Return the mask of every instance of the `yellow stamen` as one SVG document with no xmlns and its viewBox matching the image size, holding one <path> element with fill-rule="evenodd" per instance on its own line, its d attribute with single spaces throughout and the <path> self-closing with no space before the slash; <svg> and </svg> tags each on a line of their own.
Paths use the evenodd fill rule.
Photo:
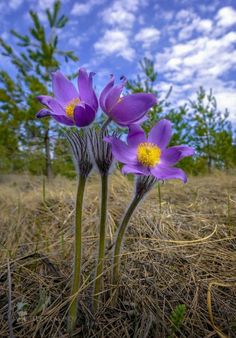
<svg viewBox="0 0 236 338">
<path fill-rule="evenodd" d="M 154 167 L 160 162 L 161 150 L 158 146 L 152 143 L 146 142 L 139 144 L 139 145 L 137 149 L 137 157 L 139 162 L 143 165 L 147 167 Z"/>
<path fill-rule="evenodd" d="M 78 98 L 73 98 L 75 99 L 72 99 L 66 107 L 65 110 L 67 117 L 71 119 L 74 119 L 74 109 L 76 106 L 77 105 L 81 102 L 80 101 Z"/>
</svg>

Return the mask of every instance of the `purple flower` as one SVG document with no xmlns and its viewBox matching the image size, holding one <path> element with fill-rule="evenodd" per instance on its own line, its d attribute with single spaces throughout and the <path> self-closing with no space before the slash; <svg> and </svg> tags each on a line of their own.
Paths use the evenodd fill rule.
<svg viewBox="0 0 236 338">
<path fill-rule="evenodd" d="M 159 180 L 180 179 L 186 184 L 187 179 L 186 174 L 180 168 L 172 167 L 183 158 L 187 156 L 192 156 L 194 153 L 194 149 L 184 145 L 168 147 L 167 146 L 171 138 L 172 130 L 170 121 L 163 119 L 156 124 L 151 130 L 147 138 L 142 128 L 137 125 L 131 125 L 130 128 L 127 140 L 127 144 L 119 139 L 114 137 L 108 137 L 104 139 L 111 144 L 113 154 L 116 159 L 124 164 L 122 171 L 124 174 L 131 173 L 138 175 L 151 175 L 155 177 Z"/>
<path fill-rule="evenodd" d="M 122 126 L 127 126 L 139 122 L 144 116 L 149 109 L 157 103 L 157 98 L 152 94 L 142 93 L 138 93 L 125 96 L 121 96 L 122 91 L 126 83 L 126 79 L 123 78 L 122 82 L 118 85 L 114 85 L 115 79 L 113 75 L 111 75 L 111 79 L 105 87 L 100 95 L 99 102 L 102 109 L 108 116 L 118 124 Z"/>
<path fill-rule="evenodd" d="M 81 68 L 79 71 L 78 82 L 78 92 L 75 87 L 62 73 L 58 71 L 52 74 L 52 84 L 54 95 L 53 97 L 43 95 L 36 97 L 43 105 L 47 107 L 39 111 L 36 116 L 40 118 L 47 116 L 52 116 L 56 121 L 69 126 L 75 125 L 79 127 L 84 127 L 90 124 L 94 120 L 98 107 L 98 101 L 95 93 L 93 89 L 92 79 L 95 73 L 87 73 L 85 69 Z"/>
</svg>

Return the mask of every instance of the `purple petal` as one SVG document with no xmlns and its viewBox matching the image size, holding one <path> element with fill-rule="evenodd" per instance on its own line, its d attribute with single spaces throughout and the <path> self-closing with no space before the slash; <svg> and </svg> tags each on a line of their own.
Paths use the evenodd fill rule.
<svg viewBox="0 0 236 338">
<path fill-rule="evenodd" d="M 169 120 L 163 119 L 164 120 L 160 120 L 151 130 L 148 137 L 148 142 L 150 142 L 155 144 L 161 149 L 165 149 L 168 144 L 171 138 L 172 132 L 171 122 Z"/>
<path fill-rule="evenodd" d="M 161 163 L 163 163 L 165 165 L 173 165 L 175 164 L 183 158 L 188 156 L 192 156 L 194 153 L 195 152 L 193 148 L 191 147 L 186 146 L 182 145 L 183 146 L 174 146 L 164 150 L 163 151 L 161 155 Z"/>
<path fill-rule="evenodd" d="M 115 86 L 108 91 L 105 98 L 104 103 L 105 108 L 105 112 L 110 113 L 113 107 L 117 104 L 123 89 L 127 81 L 125 80 L 127 79 L 123 79 L 123 82 L 120 84 Z"/>
<path fill-rule="evenodd" d="M 80 98 L 82 101 L 86 103 L 95 110 L 95 113 L 97 111 L 98 107 L 98 101 L 95 93 L 93 89 L 93 81 L 92 79 L 95 74 L 96 73 L 90 73 L 89 76 L 85 69 L 81 68 L 79 71 L 78 82 L 78 86 Z"/>
<path fill-rule="evenodd" d="M 141 127 L 135 124 L 129 126 L 129 131 L 127 139 L 128 145 L 135 147 L 136 147 L 141 143 L 147 142 L 145 133 Z"/>
<path fill-rule="evenodd" d="M 187 181 L 187 177 L 183 170 L 179 168 L 172 167 L 161 165 L 157 165 L 156 167 L 151 169 L 151 171 L 152 175 L 161 180 L 178 179 L 182 180 L 185 184 Z"/>
<path fill-rule="evenodd" d="M 37 118 L 41 118 L 49 116 L 51 116 L 52 112 L 46 109 L 41 109 L 36 115 Z"/>
<path fill-rule="evenodd" d="M 112 110 L 111 114 L 115 121 L 119 124 L 123 126 L 126 126 L 134 123 L 142 118 L 146 113 L 148 109 L 149 109 L 157 103 L 157 101 L 156 97 L 152 94 L 140 93 L 135 93 L 137 94 L 133 94 L 122 97 L 120 102 L 116 104 Z"/>
<path fill-rule="evenodd" d="M 137 162 L 137 160 L 136 149 L 128 146 L 128 145 L 119 139 L 115 137 L 105 137 L 104 140 L 112 145 L 112 152 L 115 158 L 122 163 L 129 164 L 136 164 Z"/>
<path fill-rule="evenodd" d="M 65 125 L 69 126 L 73 126 L 75 124 L 74 121 L 66 116 L 61 115 L 57 115 L 51 114 L 52 117 L 58 122 Z"/>
<path fill-rule="evenodd" d="M 99 100 L 99 102 L 103 112 L 107 111 L 106 110 L 105 104 L 105 100 L 106 96 L 109 91 L 114 85 L 115 79 L 113 75 L 111 75 L 111 79 L 110 80 L 101 93 Z"/>
<path fill-rule="evenodd" d="M 127 164 L 123 166 L 121 171 L 122 171 L 123 174 L 127 174 L 130 173 L 138 175 L 150 175 L 150 173 L 149 169 L 145 167 L 140 164 L 133 165 L 129 164 Z"/>
<path fill-rule="evenodd" d="M 95 117 L 96 112 L 95 111 L 93 108 L 86 104 L 82 105 L 79 105 L 74 108 L 74 119 L 76 126 L 80 127 L 84 127 L 87 126 L 92 123 Z"/>
<path fill-rule="evenodd" d="M 42 96 L 38 96 L 37 98 L 41 104 L 42 104 L 49 108 L 54 114 L 59 115 L 65 115 L 65 112 L 63 108 L 57 100 L 52 97 L 44 95 L 40 95 Z"/>
<path fill-rule="evenodd" d="M 66 116 L 67 115 L 59 115 L 55 114 L 52 112 L 48 110 L 45 109 L 41 109 L 36 115 L 37 118 L 42 118 L 47 116 L 51 116 L 52 117 L 58 122 L 62 124 L 70 126 L 74 125 L 74 121 Z"/>
<path fill-rule="evenodd" d="M 75 87 L 61 72 L 57 71 L 57 72 L 52 73 L 52 86 L 54 94 L 58 101 L 64 106 L 66 105 L 72 100 L 79 97 L 77 91 Z"/>
</svg>

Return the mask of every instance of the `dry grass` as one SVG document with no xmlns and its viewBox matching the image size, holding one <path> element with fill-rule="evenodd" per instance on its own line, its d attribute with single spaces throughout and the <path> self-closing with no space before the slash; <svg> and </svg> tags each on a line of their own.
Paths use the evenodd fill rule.
<svg viewBox="0 0 236 338">
<path fill-rule="evenodd" d="M 156 188 L 151 192 L 132 219 L 123 253 L 122 277 L 117 307 L 113 309 L 109 302 L 110 254 L 107 257 L 103 297 L 103 305 L 95 316 L 90 311 L 90 304 L 96 248 L 96 230 L 99 214 L 98 201 L 99 182 L 93 178 L 87 188 L 84 212 L 84 238 L 83 283 L 80 294 L 79 307 L 79 319 L 76 337 L 117 337 L 154 338 L 175 337 L 217 337 L 236 337 L 236 178 L 232 175 L 217 174 L 213 176 L 191 179 L 185 186 L 180 183 L 168 183 L 162 187 L 162 201 L 160 214 Z M 74 201 L 76 182 L 58 178 L 46 186 L 46 206 L 42 201 L 42 178 L 24 177 L 1 177 L 0 192 L 0 337 L 8 337 L 11 328 L 15 337 L 69 337 L 66 333 L 66 320 L 69 298 L 70 278 L 72 267 Z M 114 230 L 129 202 L 133 185 L 126 179 L 117 174 L 111 180 L 111 189 L 108 221 L 107 244 L 111 243 Z M 181 328 L 173 334 L 171 330 L 170 314 L 178 304 L 185 304 L 186 312 Z"/>
</svg>

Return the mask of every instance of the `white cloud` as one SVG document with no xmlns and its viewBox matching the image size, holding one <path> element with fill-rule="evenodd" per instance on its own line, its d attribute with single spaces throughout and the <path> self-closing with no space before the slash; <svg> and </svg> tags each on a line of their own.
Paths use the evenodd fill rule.
<svg viewBox="0 0 236 338">
<path fill-rule="evenodd" d="M 102 16 L 104 23 L 111 25 L 117 26 L 121 26 L 127 28 L 131 28 L 133 25 L 135 21 L 135 15 L 131 12 L 126 11 L 119 3 L 116 3 L 114 4 L 118 6 L 115 6 L 111 9 L 106 9 L 102 14 Z"/>
<path fill-rule="evenodd" d="M 192 21 L 185 25 L 184 23 L 184 27 L 180 30 L 178 37 L 181 40 L 185 40 L 191 38 L 194 32 L 208 33 L 211 31 L 213 24 L 214 23 L 210 20 L 202 20 L 198 17 L 195 17 Z"/>
<path fill-rule="evenodd" d="M 190 26 L 187 26 L 180 30 L 178 35 L 178 39 L 181 40 L 185 40 L 189 39 L 192 35 L 194 29 L 193 25 L 188 25 Z"/>
<path fill-rule="evenodd" d="M 161 12 L 161 17 L 165 19 L 167 21 L 168 21 L 172 20 L 174 16 L 174 12 L 170 11 L 165 11 Z"/>
<path fill-rule="evenodd" d="M 9 32 L 5 31 L 6 32 L 2 32 L 0 35 L 2 39 L 7 41 L 9 38 Z"/>
<path fill-rule="evenodd" d="M 178 72 L 174 75 L 178 78 L 178 81 L 186 81 L 186 75 L 192 76 L 196 73 L 199 79 L 200 78 L 208 74 L 209 76 L 213 75 L 217 77 L 223 75 L 223 73 L 235 67 L 236 69 L 236 60 L 235 56 L 236 52 L 234 49 L 234 44 L 236 41 L 236 33 L 231 32 L 218 39 L 203 37 L 193 39 L 184 44 L 178 44 L 166 50 L 164 53 L 158 54 L 157 61 L 162 62 L 161 68 L 167 72 Z"/>
<path fill-rule="evenodd" d="M 69 44 L 74 47 L 74 48 L 79 46 L 81 42 L 81 40 L 77 37 L 73 37 L 75 36 L 71 37 L 68 39 L 68 44 Z"/>
<path fill-rule="evenodd" d="M 136 12 L 139 8 L 140 6 L 145 4 L 146 2 L 146 5 L 148 1 L 142 0 L 120 0 L 116 2 L 119 3 L 123 6 L 123 7 L 127 9 L 127 11 L 129 11 Z"/>
<path fill-rule="evenodd" d="M 40 20 L 44 21 L 42 22 L 47 22 L 47 16 L 45 12 L 46 9 L 52 10 L 55 2 L 55 0 L 27 0 L 29 5 L 29 8 L 37 12 L 38 15 Z M 31 21 L 30 18 L 29 14 L 27 11 L 24 15 L 24 19 Z M 63 0 L 63 4 L 67 3 L 69 1 L 67 0 Z M 10 0 L 13 1 L 18 1 L 16 0 Z M 25 1 L 26 3 L 26 0 Z"/>
<path fill-rule="evenodd" d="M 236 24 L 236 12 L 232 7 L 228 6 L 229 7 L 224 7 L 219 10 L 216 16 L 217 24 L 222 27 L 229 27 L 235 24 Z"/>
<path fill-rule="evenodd" d="M 23 0 L 11 0 L 9 1 L 8 2 L 8 6 L 13 10 L 19 9 L 18 8 L 23 2 Z"/>
<path fill-rule="evenodd" d="M 156 67 L 162 75 L 165 80 L 163 83 L 166 87 L 173 85 L 173 92 L 170 99 L 175 99 L 178 103 L 182 100 L 192 96 L 200 86 L 204 86 L 208 90 L 212 88 L 218 102 L 219 107 L 222 111 L 227 107 L 230 111 L 230 117 L 232 121 L 236 122 L 236 85 L 235 81 L 229 80 L 225 80 L 228 73 L 236 69 L 236 52 L 235 48 L 236 42 L 236 32 L 229 32 L 225 29 L 236 21 L 236 15 L 232 16 L 232 7 L 226 7 L 218 11 L 215 20 L 203 19 L 192 11 L 183 10 L 177 13 L 174 21 L 171 25 L 167 26 L 169 36 L 174 36 L 179 32 L 178 40 L 172 38 L 172 45 L 156 55 Z"/>
<path fill-rule="evenodd" d="M 38 0 L 38 2 L 37 6 L 41 9 L 43 10 L 47 8 L 52 8 L 55 1 L 53 0 Z"/>
<path fill-rule="evenodd" d="M 232 122 L 236 124 L 236 88 L 227 88 L 223 87 L 220 91 L 216 92 L 216 96 L 218 107 L 220 110 L 224 111 L 225 108 L 229 109 L 230 114 L 230 118 Z"/>
<path fill-rule="evenodd" d="M 199 2 L 197 7 L 203 15 L 205 15 L 211 13 L 215 13 L 217 6 L 218 8 L 221 4 L 222 6 L 222 0 L 215 0 L 210 3 L 209 2 L 205 4 Z"/>
<path fill-rule="evenodd" d="M 80 4 L 78 3 L 74 4 L 74 5 L 71 11 L 71 15 L 75 15 L 78 16 L 82 15 L 87 14 L 90 12 L 91 8 L 91 6 L 89 2 Z"/>
<path fill-rule="evenodd" d="M 188 54 L 192 51 L 192 45 L 190 44 L 178 44 L 173 46 L 173 54 L 176 56 L 184 56 Z"/>
<path fill-rule="evenodd" d="M 109 27 L 104 34 L 94 45 L 95 50 L 99 53 L 104 56 L 113 55 L 115 54 L 120 56 L 129 61 L 133 60 L 135 53 L 134 49 L 130 45 L 130 37 L 134 24 L 142 22 L 142 15 L 138 15 L 138 11 L 140 8 L 140 6 L 144 6 L 148 3 L 144 0 L 116 0 L 102 12 L 100 14 L 103 23 Z"/>
<path fill-rule="evenodd" d="M 183 9 L 185 10 L 180 10 L 176 15 L 176 19 L 179 20 L 187 20 L 187 21 L 191 20 L 193 13 L 192 11 L 188 10 L 187 10 Z"/>
<path fill-rule="evenodd" d="M 101 15 L 103 22 L 116 28 L 118 27 L 121 28 L 131 29 L 136 21 L 140 19 L 138 18 L 137 17 L 137 13 L 140 7 L 145 5 L 148 3 L 143 0 L 116 0 L 101 13 Z"/>
<path fill-rule="evenodd" d="M 105 56 L 114 55 L 114 54 L 120 56 L 129 61 L 133 60 L 135 53 L 134 49 L 131 48 L 129 44 L 129 40 L 127 35 L 124 31 L 118 30 L 107 30 L 103 36 L 95 43 L 94 47 L 96 51 L 100 54 Z"/>
<path fill-rule="evenodd" d="M 203 19 L 200 17 L 191 9 L 188 10 L 184 9 L 176 13 L 175 18 L 166 28 L 166 30 L 171 36 L 171 40 L 174 42 L 177 35 L 179 41 L 180 40 L 186 40 L 190 39 L 193 35 L 195 33 L 201 33 L 205 35 L 209 34 L 212 30 L 213 26 L 213 21 L 209 19 Z"/>
<path fill-rule="evenodd" d="M 196 30 L 197 30 L 201 32 L 207 32 L 211 31 L 213 24 L 213 22 L 211 20 L 207 19 L 202 19 L 204 20 L 199 20 L 197 25 Z"/>
<path fill-rule="evenodd" d="M 104 23 L 115 26 L 119 26 L 127 28 L 131 28 L 133 25 L 135 21 L 135 16 L 131 10 L 131 12 L 129 11 L 124 7 L 122 2 L 121 2 L 115 1 L 112 6 L 103 11 L 101 15 Z"/>
<path fill-rule="evenodd" d="M 80 16 L 85 15 L 90 13 L 94 7 L 103 3 L 105 1 L 103 0 L 90 0 L 84 3 L 75 3 L 73 7 L 72 6 L 71 15 L 77 16 Z"/>
<path fill-rule="evenodd" d="M 160 37 L 160 31 L 153 27 L 144 27 L 146 28 L 142 28 L 135 36 L 135 41 L 140 42 L 142 43 L 144 48 L 149 48 L 151 45 L 152 44 L 158 41 Z"/>
</svg>

